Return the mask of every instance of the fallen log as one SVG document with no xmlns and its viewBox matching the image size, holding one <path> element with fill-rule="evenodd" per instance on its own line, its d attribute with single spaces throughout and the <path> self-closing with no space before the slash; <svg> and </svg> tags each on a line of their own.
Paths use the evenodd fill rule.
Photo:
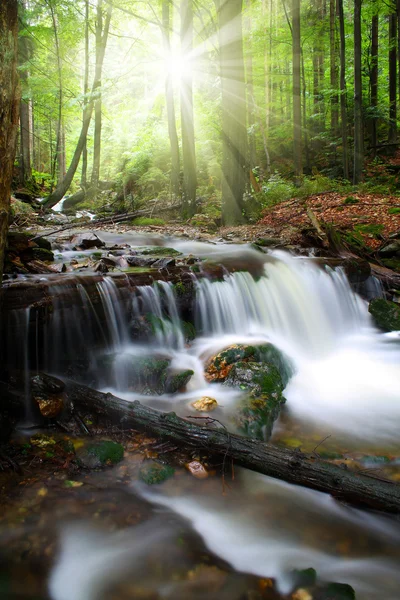
<svg viewBox="0 0 400 600">
<path fill-rule="evenodd" d="M 207 453 L 223 457 L 224 462 L 228 459 L 234 464 L 294 484 L 331 494 L 335 499 L 356 506 L 396 514 L 400 514 L 400 486 L 395 483 L 348 470 L 346 466 L 333 465 L 313 455 L 307 455 L 300 451 L 292 451 L 230 433 L 224 428 L 217 427 L 214 420 L 205 418 L 205 426 L 200 426 L 187 419 L 182 419 L 172 412 L 162 413 L 142 405 L 139 401 L 129 402 L 110 394 L 102 393 L 71 381 L 66 381 L 65 391 L 69 402 L 82 413 L 95 414 L 99 417 L 116 422 L 125 428 L 131 427 L 180 445 L 198 448 Z"/>
</svg>

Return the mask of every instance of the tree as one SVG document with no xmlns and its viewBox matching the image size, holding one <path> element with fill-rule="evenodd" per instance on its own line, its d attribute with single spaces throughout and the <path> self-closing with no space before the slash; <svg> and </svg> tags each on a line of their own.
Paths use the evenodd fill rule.
<svg viewBox="0 0 400 600">
<path fill-rule="evenodd" d="M 357 184 L 361 181 L 362 177 L 364 157 L 363 142 L 362 97 L 362 72 L 361 68 L 362 64 L 361 58 L 362 48 L 361 21 L 361 8 L 362 0 L 354 0 L 354 160 L 353 183 Z"/>
<path fill-rule="evenodd" d="M 389 15 L 389 130 L 388 139 L 389 143 L 395 143 L 397 139 L 397 101 L 397 19 L 396 7 L 395 5 L 391 7 L 391 11 Z"/>
<path fill-rule="evenodd" d="M 183 177 L 183 215 L 187 217 L 193 216 L 196 211 L 196 193 L 197 183 L 194 126 L 193 97 L 193 76 L 192 72 L 193 32 L 193 11 L 192 0 L 181 0 L 181 53 L 186 67 L 181 77 L 181 117 L 182 139 Z"/>
<path fill-rule="evenodd" d="M 84 54 L 84 69 L 83 90 L 84 94 L 83 111 L 85 113 L 87 106 L 89 87 L 89 0 L 85 0 L 85 31 Z M 87 142 L 87 138 L 85 138 L 84 145 L 82 152 L 82 165 L 81 186 L 84 191 L 87 185 L 87 173 L 88 161 Z"/>
<path fill-rule="evenodd" d="M 349 179 L 348 141 L 347 138 L 347 104 L 346 75 L 345 77 L 346 69 L 345 35 L 344 22 L 343 0 L 338 0 L 339 23 L 340 35 L 340 103 L 341 125 L 342 149 L 342 159 L 343 175 L 344 179 Z"/>
<path fill-rule="evenodd" d="M 166 75 L 165 89 L 169 137 L 171 150 L 171 189 L 174 196 L 178 197 L 180 189 L 180 183 L 179 179 L 180 169 L 180 159 L 179 144 L 176 126 L 176 121 L 174 100 L 172 75 L 169 70 Z M 163 0 L 162 9 L 162 24 L 163 46 L 167 57 L 171 55 L 170 34 L 170 0 Z"/>
<path fill-rule="evenodd" d="M 301 133 L 302 129 L 301 118 L 301 82 L 300 78 L 301 60 L 300 16 L 300 0 L 292 0 L 292 41 L 293 63 L 293 138 L 294 142 L 293 146 L 295 175 L 300 176 L 302 173 L 302 164 Z"/>
<path fill-rule="evenodd" d="M 224 224 L 231 225 L 243 222 L 243 201 L 247 179 L 246 157 L 247 151 L 246 104 L 242 32 L 242 0 L 218 0 L 216 5 L 218 14 L 221 89 L 222 93 L 221 105 L 222 113 L 222 219 Z"/>
<path fill-rule="evenodd" d="M 378 98 L 378 62 L 379 26 L 377 10 L 377 0 L 374 0 L 374 12 L 371 23 L 371 55 L 370 78 L 370 95 L 372 112 L 371 125 L 371 147 L 372 145 L 374 155 L 376 154 L 377 138 L 377 120 Z"/>
<path fill-rule="evenodd" d="M 31 53 L 31 45 L 28 36 L 24 30 L 24 23 L 25 3 L 21 1 L 20 8 L 20 31 L 18 48 L 19 52 L 19 71 L 22 90 L 22 96 L 20 104 L 20 147 L 19 158 L 20 184 L 25 185 L 31 178 L 32 173 L 31 162 L 31 102 L 29 96 L 29 87 L 28 83 L 29 73 L 27 66 Z"/>
<path fill-rule="evenodd" d="M 3 0 L 0 4 L 0 133 L 0 258 L 0 284 L 2 277 L 4 258 L 4 251 L 7 237 L 10 200 L 10 189 L 11 185 L 17 133 L 18 129 L 19 107 L 19 96 L 17 72 L 17 45 L 18 23 L 18 8 L 16 0 Z"/>
<path fill-rule="evenodd" d="M 102 0 L 97 0 L 96 23 L 96 30 L 95 34 L 96 40 L 96 68 L 99 74 L 99 83 L 96 92 L 96 97 L 94 107 L 94 136 L 93 159 L 93 165 L 92 170 L 91 183 L 94 188 L 98 187 L 100 172 L 101 143 L 102 121 L 102 93 L 101 88 L 102 84 L 101 80 L 102 76 L 102 64 L 105 50 L 105 46 L 107 42 L 107 36 L 104 36 L 103 23 L 103 4 Z"/>
<path fill-rule="evenodd" d="M 75 151 L 71 162 L 65 177 L 57 186 L 57 187 L 47 198 L 43 204 L 46 208 L 50 208 L 57 204 L 63 197 L 69 188 L 78 166 L 80 159 L 86 140 L 87 134 L 91 119 L 95 102 L 97 91 L 101 83 L 101 75 L 112 12 L 112 5 L 110 1 L 107 10 L 103 33 L 103 42 L 101 46 L 101 52 L 96 63 L 94 79 L 89 102 L 84 113 L 81 131 Z"/>
</svg>

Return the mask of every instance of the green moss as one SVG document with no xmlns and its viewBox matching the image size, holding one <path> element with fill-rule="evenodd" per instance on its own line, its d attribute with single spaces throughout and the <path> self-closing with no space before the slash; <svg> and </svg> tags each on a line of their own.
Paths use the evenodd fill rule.
<svg viewBox="0 0 400 600">
<path fill-rule="evenodd" d="M 39 248 L 32 248 L 30 251 L 34 260 L 46 261 L 51 262 L 54 260 L 54 254 L 50 251 L 44 248 L 37 247 Z"/>
<path fill-rule="evenodd" d="M 326 595 L 321 596 L 322 600 L 356 600 L 355 590 L 348 584 L 336 583 L 330 583 L 323 587 L 323 591 Z"/>
<path fill-rule="evenodd" d="M 396 258 L 394 257 L 392 258 L 382 259 L 382 264 L 386 267 L 393 270 L 398 271 L 400 271 L 400 258 Z"/>
<path fill-rule="evenodd" d="M 159 484 L 173 476 L 175 472 L 174 468 L 168 465 L 164 465 L 156 462 L 151 462 L 153 463 L 143 465 L 139 472 L 139 479 L 148 485 Z"/>
<path fill-rule="evenodd" d="M 392 215 L 395 214 L 400 214 L 400 207 L 392 207 L 388 209 L 388 214 Z"/>
<path fill-rule="evenodd" d="M 372 315 L 377 326 L 385 331 L 396 331 L 400 330 L 400 308 L 396 303 L 383 299 L 373 299 L 369 305 L 369 313 Z"/>
<path fill-rule="evenodd" d="M 189 369 L 178 373 L 174 374 L 168 376 L 165 385 L 165 392 L 170 394 L 174 394 L 186 386 L 189 381 L 194 374 L 194 371 Z"/>
<path fill-rule="evenodd" d="M 96 260 L 100 259 L 101 257 L 102 259 L 103 253 L 101 252 L 94 252 L 91 254 L 91 258 L 92 258 Z"/>
<path fill-rule="evenodd" d="M 137 248 L 137 250 L 140 254 L 147 255 L 163 257 L 167 257 L 178 256 L 182 255 L 182 253 L 172 248 L 159 246 L 149 246 L 151 247 Z"/>
<path fill-rule="evenodd" d="M 88 468 L 96 468 L 104 466 L 108 464 L 111 465 L 116 464 L 123 459 L 124 451 L 123 446 L 119 443 L 107 440 L 103 440 L 90 443 L 85 446 L 77 452 L 78 458 L 81 464 Z"/>
<path fill-rule="evenodd" d="M 184 283 L 182 281 L 178 281 L 174 286 L 175 291 L 178 296 L 182 296 L 185 295 L 186 291 L 186 287 Z"/>
<path fill-rule="evenodd" d="M 369 223 L 371 224 L 359 224 L 355 225 L 354 230 L 363 234 L 369 234 L 374 236 L 378 236 L 382 233 L 384 229 L 384 225 L 380 224 L 375 224 Z"/>
<path fill-rule="evenodd" d="M 315 585 L 317 581 L 317 571 L 313 568 L 306 568 L 308 569 L 298 570 L 296 569 L 292 571 L 292 573 L 294 580 L 294 586 L 297 588 L 307 588 Z"/>
<path fill-rule="evenodd" d="M 184 335 L 186 344 L 187 343 L 189 343 L 193 341 L 196 337 L 196 329 L 194 325 L 190 322 L 184 321 L 182 321 L 182 328 Z"/>
<path fill-rule="evenodd" d="M 140 218 L 133 219 L 131 222 L 132 225 L 139 226 L 160 226 L 165 225 L 165 221 L 163 219 L 159 218 L 138 217 Z"/>
</svg>

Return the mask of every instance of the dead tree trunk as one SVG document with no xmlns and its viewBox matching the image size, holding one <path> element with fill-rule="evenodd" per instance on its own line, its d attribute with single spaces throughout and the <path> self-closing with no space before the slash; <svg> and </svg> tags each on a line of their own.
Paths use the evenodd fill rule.
<svg viewBox="0 0 400 600">
<path fill-rule="evenodd" d="M 310 456 L 298 451 L 291 451 L 229 433 L 224 428 L 215 428 L 206 418 L 204 427 L 187 420 L 180 418 L 174 413 L 162 413 L 143 406 L 139 401 L 129 402 L 109 394 L 105 394 L 75 383 L 68 380 L 66 387 L 67 399 L 82 413 L 88 414 L 93 413 L 107 420 L 117 421 L 127 427 L 143 430 L 148 434 L 158 436 L 178 444 L 199 448 L 212 454 L 222 456 L 235 464 L 278 479 L 330 494 L 338 500 L 354 505 L 395 514 L 400 514 L 400 486 L 394 483 L 351 471 L 324 461 L 315 456 Z"/>
</svg>

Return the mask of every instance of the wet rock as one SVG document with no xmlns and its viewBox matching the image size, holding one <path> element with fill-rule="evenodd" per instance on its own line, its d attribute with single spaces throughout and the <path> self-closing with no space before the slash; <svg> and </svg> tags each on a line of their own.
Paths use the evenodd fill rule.
<svg viewBox="0 0 400 600">
<path fill-rule="evenodd" d="M 33 397 L 33 399 L 37 404 L 39 408 L 41 415 L 46 418 L 56 418 L 62 411 L 64 407 L 64 399 L 62 396 L 52 395 L 42 396 L 38 395 Z"/>
<path fill-rule="evenodd" d="M 172 466 L 166 465 L 153 461 L 144 464 L 141 468 L 139 472 L 139 479 L 148 485 L 152 485 L 161 483 L 170 478 L 175 474 L 175 470 Z"/>
<path fill-rule="evenodd" d="M 364 283 L 371 275 L 371 267 L 368 261 L 364 260 L 360 258 L 349 258 L 344 261 L 343 266 L 345 272 L 351 284 L 357 284 Z"/>
<path fill-rule="evenodd" d="M 378 255 L 383 258 L 400 257 L 400 239 L 395 239 L 397 240 L 391 241 L 378 250 Z"/>
<path fill-rule="evenodd" d="M 54 253 L 49 250 L 45 248 L 37 247 L 38 248 L 33 248 L 30 250 L 30 254 L 33 258 L 34 260 L 38 260 L 51 262 L 54 261 Z"/>
<path fill-rule="evenodd" d="M 205 376 L 208 381 L 222 382 L 226 380 L 234 364 L 240 361 L 244 362 L 248 361 L 272 364 L 277 368 L 281 376 L 284 385 L 286 385 L 292 373 L 290 362 L 276 347 L 268 343 L 258 346 L 239 344 L 235 344 L 223 350 L 215 356 L 210 359 L 206 365 L 206 371 Z"/>
<path fill-rule="evenodd" d="M 130 324 L 130 334 L 132 338 L 136 341 L 147 341 L 152 337 L 153 333 L 153 326 L 149 321 L 146 316 L 142 315 L 141 316 L 135 317 Z"/>
<path fill-rule="evenodd" d="M 65 388 L 65 383 L 61 380 L 55 377 L 42 373 L 41 373 L 31 378 L 31 386 L 33 391 L 39 393 L 48 393 L 57 394 L 62 392 Z"/>
<path fill-rule="evenodd" d="M 154 257 L 152 257 L 136 255 L 130 256 L 132 255 L 126 255 L 125 258 L 129 266 L 138 267 L 150 267 L 155 263 L 157 259 Z"/>
<path fill-rule="evenodd" d="M 70 240 L 72 244 L 76 250 L 85 250 L 93 248 L 100 248 L 105 246 L 105 242 L 98 238 L 95 233 L 84 233 L 86 234 L 74 235 Z"/>
<path fill-rule="evenodd" d="M 213 398 L 206 396 L 205 396 L 192 403 L 192 405 L 195 409 L 196 410 L 200 412 L 210 412 L 214 410 L 218 405 L 217 401 Z"/>
<path fill-rule="evenodd" d="M 146 246 L 144 247 L 138 247 L 133 250 L 132 249 L 132 253 L 148 256 L 150 255 L 156 257 L 172 257 L 181 256 L 182 253 L 174 249 L 169 247 L 159 246 Z"/>
<path fill-rule="evenodd" d="M 187 384 L 191 378 L 194 374 L 194 370 L 186 370 L 178 372 L 169 373 L 165 382 L 165 386 L 164 387 L 165 393 L 173 394 L 183 389 Z"/>
<path fill-rule="evenodd" d="M 372 300 L 369 305 L 369 311 L 373 317 L 376 325 L 385 331 L 396 331 L 400 330 L 400 307 L 394 302 L 379 298 Z"/>
<path fill-rule="evenodd" d="M 162 269 L 170 267 L 174 267 L 176 266 L 176 262 L 174 258 L 161 258 L 157 260 L 152 264 L 152 268 Z"/>
<path fill-rule="evenodd" d="M 53 273 L 54 272 L 50 267 L 50 265 L 49 265 L 44 262 L 40 260 L 31 260 L 24 265 L 27 272 L 35 274 Z"/>
<path fill-rule="evenodd" d="M 282 241 L 278 238 L 268 237 L 264 237 L 262 238 L 257 238 L 254 243 L 258 246 L 265 247 L 270 247 L 277 246 L 281 245 Z"/>
<path fill-rule="evenodd" d="M 199 479 L 205 479 L 209 476 L 208 472 L 204 466 L 199 462 L 199 461 L 195 460 L 189 463 L 185 464 L 186 469 L 196 478 Z"/>
<path fill-rule="evenodd" d="M 241 401 L 234 419 L 234 423 L 242 433 L 252 438 L 263 440 L 268 440 L 272 431 L 273 424 L 279 414 L 281 407 L 285 402 L 283 394 L 283 384 L 281 376 L 278 370 L 275 366 L 264 363 L 248 362 L 237 362 L 232 367 L 224 384 L 234 387 L 247 393 L 245 399 Z"/>
<path fill-rule="evenodd" d="M 49 267 L 50 271 L 54 273 L 62 273 L 67 271 L 65 263 L 55 263 L 57 264 L 49 265 Z"/>
<path fill-rule="evenodd" d="M 97 468 L 118 463 L 123 459 L 124 449 L 122 445 L 116 442 L 108 440 L 104 440 L 100 441 L 92 442 L 85 445 L 77 450 L 77 457 L 82 466 L 88 468 Z"/>
<path fill-rule="evenodd" d="M 94 267 L 94 271 L 100 273 L 107 273 L 109 272 L 109 268 L 105 261 L 103 259 L 95 263 Z"/>
</svg>

